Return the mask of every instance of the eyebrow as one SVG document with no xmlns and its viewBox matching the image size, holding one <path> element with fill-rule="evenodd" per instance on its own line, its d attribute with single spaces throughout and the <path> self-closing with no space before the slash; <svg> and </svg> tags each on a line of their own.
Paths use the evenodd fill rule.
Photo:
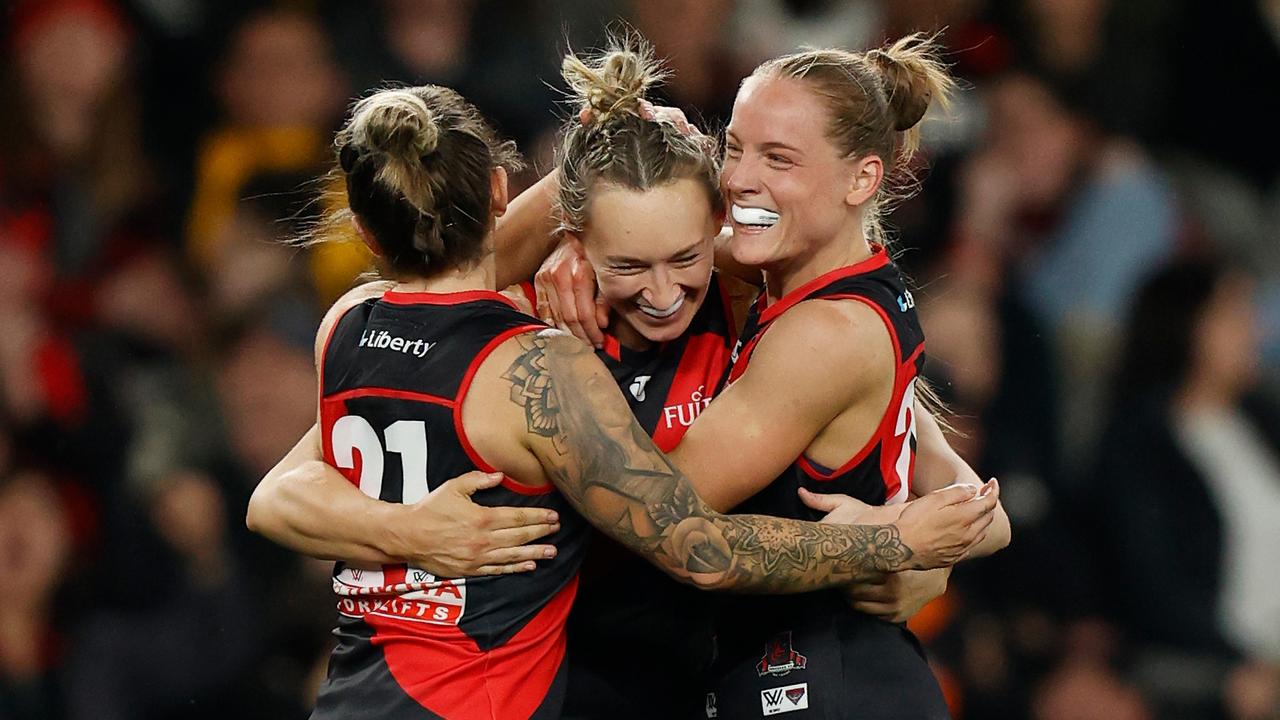
<svg viewBox="0 0 1280 720">
<path fill-rule="evenodd" d="M 780 142 L 773 141 L 761 143 L 761 149 L 767 151 L 777 149 L 782 149 L 791 151 L 803 155 L 803 151 L 796 147 Z M 730 130 L 726 130 L 726 139 L 730 140 L 734 142 L 740 142 L 735 134 Z"/>
<path fill-rule="evenodd" d="M 641 259 L 626 256 L 610 255 L 605 257 L 606 263 L 613 264 L 629 264 L 644 263 Z M 686 247 L 670 255 L 667 259 L 672 260 L 687 255 L 696 250 L 703 240 L 698 240 Z"/>
</svg>

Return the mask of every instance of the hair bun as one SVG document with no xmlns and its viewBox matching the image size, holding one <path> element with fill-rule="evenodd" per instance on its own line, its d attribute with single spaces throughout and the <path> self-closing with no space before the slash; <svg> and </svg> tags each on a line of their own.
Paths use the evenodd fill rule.
<svg viewBox="0 0 1280 720">
<path fill-rule="evenodd" d="M 620 113 L 639 115 L 641 103 L 649 89 L 666 77 L 649 44 L 636 34 L 630 34 L 621 38 L 611 38 L 609 49 L 598 57 L 585 61 L 572 54 L 565 56 L 562 65 L 562 74 L 576 99 L 591 112 L 594 122 L 604 122 Z"/>
<path fill-rule="evenodd" d="M 922 65 L 918 66 L 911 57 L 896 57 L 891 50 L 873 50 L 868 53 L 869 58 L 874 62 L 881 76 L 894 130 L 899 132 L 909 130 L 921 121 L 929 108 L 933 96 L 928 70 Z"/>
<path fill-rule="evenodd" d="M 363 138 L 357 135 L 356 140 L 363 139 L 369 148 L 402 160 L 415 159 L 435 151 L 439 138 L 439 131 L 432 114 L 424 101 L 413 93 L 403 90 L 392 90 L 378 93 L 357 104 L 351 127 L 362 129 Z"/>
</svg>

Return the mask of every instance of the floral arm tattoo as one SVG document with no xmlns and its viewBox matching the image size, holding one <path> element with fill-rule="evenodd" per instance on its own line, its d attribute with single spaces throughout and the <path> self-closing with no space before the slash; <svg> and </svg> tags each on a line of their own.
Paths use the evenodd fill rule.
<svg viewBox="0 0 1280 720">
<path fill-rule="evenodd" d="M 913 551 L 902 542 L 896 526 L 827 525 L 766 516 L 718 514 L 702 501 L 683 474 L 658 450 L 634 418 L 615 383 L 587 346 L 562 333 L 550 331 L 517 337 L 523 351 L 502 377 L 511 384 L 510 401 L 523 408 L 531 445 L 556 486 L 590 522 L 615 539 L 644 556 L 675 577 L 702 587 L 772 593 L 801 592 L 863 580 L 907 567 Z"/>
</svg>

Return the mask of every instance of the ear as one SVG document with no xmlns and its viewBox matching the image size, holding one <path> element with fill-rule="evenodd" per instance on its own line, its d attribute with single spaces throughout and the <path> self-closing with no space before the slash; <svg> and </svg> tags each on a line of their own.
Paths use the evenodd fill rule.
<svg viewBox="0 0 1280 720">
<path fill-rule="evenodd" d="M 377 257 L 383 257 L 383 253 L 376 240 L 363 224 L 357 216 L 353 214 L 351 217 L 351 222 L 353 227 L 363 242 L 373 255 Z"/>
<path fill-rule="evenodd" d="M 500 217 L 505 214 L 509 203 L 508 184 L 508 176 L 505 168 L 500 166 L 491 171 L 491 212 L 494 217 Z"/>
<path fill-rule="evenodd" d="M 852 163 L 852 171 L 845 199 L 846 204 L 855 207 L 860 206 L 875 197 L 883 178 L 884 170 L 884 163 L 878 155 L 868 155 L 856 159 Z"/>
</svg>

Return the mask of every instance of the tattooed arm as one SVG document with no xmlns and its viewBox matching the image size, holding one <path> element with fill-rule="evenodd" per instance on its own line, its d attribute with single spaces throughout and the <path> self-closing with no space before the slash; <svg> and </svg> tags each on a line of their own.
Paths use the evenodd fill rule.
<svg viewBox="0 0 1280 720">
<path fill-rule="evenodd" d="M 878 576 L 881 572 L 946 565 L 957 560 L 989 520 L 991 508 L 985 501 L 963 502 L 974 495 L 972 489 L 961 488 L 926 501 L 929 506 L 888 526 L 822 525 L 766 516 L 724 516 L 711 509 L 636 423 L 614 381 L 588 348 L 568 335 L 549 331 L 516 337 L 490 359 L 507 365 L 502 377 L 509 402 L 505 410 L 493 408 L 488 400 L 477 398 L 476 406 L 492 420 L 517 408 L 520 441 L 535 458 L 543 474 L 599 529 L 647 558 L 677 579 L 705 588 L 769 592 L 801 592 Z"/>
<path fill-rule="evenodd" d="M 533 571 L 535 561 L 551 557 L 555 546 L 529 543 L 558 530 L 558 519 L 553 512 L 521 507 L 486 507 L 471 501 L 473 493 L 496 484 L 499 478 L 472 472 L 445 482 L 414 504 L 387 503 L 364 494 L 335 468 L 324 462 L 318 422 L 259 483 L 251 495 L 246 515 L 247 528 L 305 555 L 363 565 L 406 562 L 444 578 Z M 380 282 L 358 286 L 338 300 L 322 321 L 314 344 L 318 370 L 331 330 L 348 310 L 368 299 L 382 295 L 391 285 Z"/>
</svg>

